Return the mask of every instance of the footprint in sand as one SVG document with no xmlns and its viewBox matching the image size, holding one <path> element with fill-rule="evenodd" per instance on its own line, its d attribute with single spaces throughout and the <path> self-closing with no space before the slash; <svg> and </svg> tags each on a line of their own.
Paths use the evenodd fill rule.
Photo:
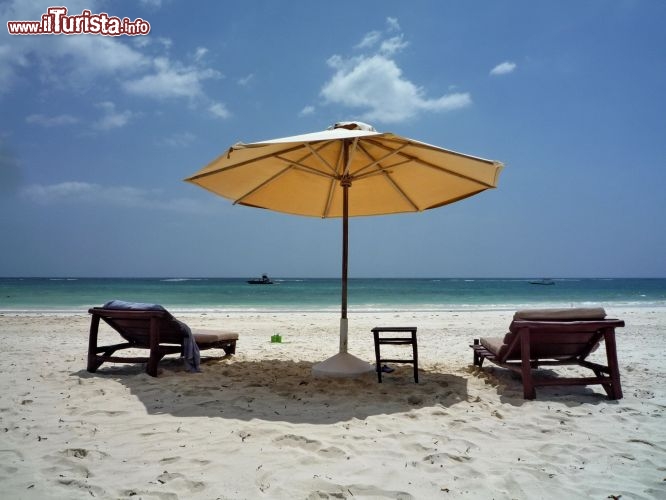
<svg viewBox="0 0 666 500">
<path fill-rule="evenodd" d="M 433 465 L 437 464 L 446 465 L 451 463 L 451 461 L 462 463 L 468 462 L 471 458 L 470 456 L 460 455 L 456 455 L 449 453 L 437 453 L 435 454 L 427 455 L 421 460 L 424 462 L 429 463 Z"/>
<path fill-rule="evenodd" d="M 15 467 L 9 464 L 23 462 L 24 458 L 23 454 L 18 451 L 9 449 L 0 450 L 0 483 L 2 483 L 2 480 L 10 477 L 18 471 L 18 467 Z"/>
<path fill-rule="evenodd" d="M 655 396 L 654 392 L 650 390 L 642 389 L 636 389 L 634 392 L 634 397 L 638 398 L 639 399 L 653 399 Z"/>
<path fill-rule="evenodd" d="M 255 483 L 261 492 L 264 493 L 271 487 L 270 479 L 270 475 L 267 473 L 263 473 L 256 478 Z"/>
<path fill-rule="evenodd" d="M 103 488 L 89 484 L 87 481 L 63 477 L 58 478 L 58 483 L 62 486 L 68 487 L 69 490 L 75 489 L 79 490 L 86 491 L 90 497 L 104 497 L 105 491 Z M 72 498 L 79 496 L 75 494 L 74 495 L 72 491 Z"/>
<path fill-rule="evenodd" d="M 337 447 L 333 446 L 331 447 L 323 448 L 319 450 L 319 454 L 324 458 L 340 459 L 346 456 L 346 453 L 341 449 Z"/>
<path fill-rule="evenodd" d="M 128 413 L 127 411 L 113 410 L 94 410 L 87 412 L 83 413 L 83 415 L 87 416 L 98 415 L 104 415 L 113 417 L 126 414 Z"/>
<path fill-rule="evenodd" d="M 277 444 L 282 445 L 291 446 L 303 449 L 310 451 L 315 451 L 319 450 L 321 446 L 321 442 L 316 440 L 312 440 L 307 438 L 303 436 L 299 436 L 291 434 L 289 434 L 279 437 L 274 440 Z"/>
<path fill-rule="evenodd" d="M 68 448 L 57 452 L 58 457 L 52 455 L 52 457 L 57 465 L 51 469 L 55 470 L 59 468 L 63 468 L 73 472 L 77 472 L 79 476 L 88 478 L 89 472 L 87 468 L 84 464 L 90 461 L 100 461 L 108 458 L 109 454 L 95 450 L 89 450 L 82 448 Z"/>
<path fill-rule="evenodd" d="M 334 499 L 342 499 L 349 498 L 349 494 L 353 497 L 370 498 L 383 498 L 401 500 L 412 500 L 414 497 L 407 492 L 386 490 L 375 486 L 359 484 L 345 485 L 335 485 L 331 484 L 331 490 L 327 491 L 321 489 L 310 492 L 306 498 L 309 500 Z"/>
<path fill-rule="evenodd" d="M 193 493 L 203 491 L 206 487 L 204 482 L 198 481 L 194 481 L 187 479 L 187 477 L 180 473 L 172 473 L 165 471 L 156 478 L 157 482 L 161 484 L 168 484 L 174 489 L 188 493 Z"/>
<path fill-rule="evenodd" d="M 119 497 L 124 498 L 137 498 L 141 499 L 146 498 L 164 500 L 178 500 L 179 497 L 176 493 L 143 489 L 130 489 L 126 490 L 121 490 Z"/>
<path fill-rule="evenodd" d="M 107 458 L 110 456 L 106 453 L 101 451 L 95 450 L 90 450 L 83 448 L 67 448 L 57 453 L 62 457 L 81 459 L 86 459 L 99 461 Z"/>
<path fill-rule="evenodd" d="M 95 450 L 90 450 L 83 448 L 68 448 L 58 452 L 53 455 L 45 457 L 48 462 L 55 465 L 44 469 L 48 476 L 55 479 L 59 485 L 74 489 L 86 491 L 89 495 L 97 497 L 103 497 L 106 493 L 104 489 L 91 483 L 91 473 L 88 467 L 90 461 L 100 461 L 108 458 L 109 454 Z"/>
</svg>

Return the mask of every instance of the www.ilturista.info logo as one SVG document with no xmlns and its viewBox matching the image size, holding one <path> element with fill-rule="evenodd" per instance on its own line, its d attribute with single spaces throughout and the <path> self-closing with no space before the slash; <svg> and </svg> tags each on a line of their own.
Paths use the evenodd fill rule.
<svg viewBox="0 0 666 500">
<path fill-rule="evenodd" d="M 57 35 L 94 34 L 106 36 L 117 36 L 126 35 L 130 36 L 147 35 L 150 31 L 150 23 L 140 18 L 131 21 L 128 17 L 122 18 L 110 16 L 106 13 L 94 14 L 89 10 L 83 10 L 80 15 L 67 15 L 68 9 L 65 7 L 55 6 L 48 8 L 46 13 L 42 15 L 40 21 L 7 21 L 7 27 L 10 35 L 47 35 L 52 34 Z"/>
</svg>

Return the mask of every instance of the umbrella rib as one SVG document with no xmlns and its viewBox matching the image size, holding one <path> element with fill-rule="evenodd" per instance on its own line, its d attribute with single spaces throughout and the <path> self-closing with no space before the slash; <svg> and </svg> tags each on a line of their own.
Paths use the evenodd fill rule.
<svg viewBox="0 0 666 500">
<path fill-rule="evenodd" d="M 281 156 L 275 156 L 275 158 L 287 164 L 289 169 L 290 168 L 312 174 L 322 176 L 328 178 L 335 178 L 334 175 L 330 175 L 326 173 L 309 166 L 299 163 L 299 161 L 290 160 Z M 335 174 L 335 172 L 332 173 Z"/>
<path fill-rule="evenodd" d="M 185 180 L 192 181 L 197 180 L 220 172 L 235 169 L 273 156 L 277 153 L 267 153 L 267 154 L 257 157 L 235 164 L 220 167 L 214 170 L 198 174 L 190 177 Z M 301 144 L 278 152 L 277 154 L 285 154 L 302 148 L 303 147 Z M 234 151 L 234 147 L 231 147 L 227 154 L 228 157 Z"/>
<path fill-rule="evenodd" d="M 329 191 L 326 204 L 324 210 L 322 217 L 325 218 L 329 215 L 332 203 L 335 188 L 337 179 L 342 177 L 338 175 L 338 171 L 342 169 L 340 167 L 344 160 L 344 148 L 341 148 L 339 152 L 334 170 L 336 177 L 331 179 Z"/>
<path fill-rule="evenodd" d="M 381 139 L 386 142 L 388 142 L 409 145 L 424 149 L 440 152 L 444 152 L 448 154 L 493 165 L 497 163 L 497 162 L 443 148 L 407 138 L 402 138 L 386 136 Z M 379 142 L 373 137 L 367 137 L 365 141 L 387 150 L 392 150 L 393 148 L 386 146 L 383 142 Z"/>
<path fill-rule="evenodd" d="M 358 176 L 353 177 L 355 180 L 359 180 L 374 176 L 386 172 L 391 173 L 390 169 L 403 165 L 410 162 L 412 160 L 406 159 L 405 160 L 391 165 L 386 167 L 382 166 L 378 163 L 373 164 L 379 168 L 371 172 L 368 172 Z"/>
<path fill-rule="evenodd" d="M 330 166 L 326 160 L 319 155 L 319 151 L 332 142 L 328 141 L 323 143 L 318 149 L 314 149 L 308 142 L 303 145 L 309 152 L 296 160 L 291 160 L 283 157 L 282 154 L 288 152 L 295 150 L 295 149 L 286 150 L 286 151 L 275 154 L 275 158 L 287 164 L 294 169 L 313 174 L 323 176 L 327 178 L 330 178 L 336 174 L 335 169 Z M 327 167 L 331 170 L 331 175 L 326 174 L 326 173 L 304 164 L 301 162 L 313 154 L 315 156 Z"/>
<path fill-rule="evenodd" d="M 383 171 L 382 173 L 392 186 L 416 211 L 422 211 L 414 202 L 399 186 L 391 177 L 389 173 Z"/>
<path fill-rule="evenodd" d="M 335 179 L 332 176 L 320 171 L 285 158 L 276 155 L 275 158 L 287 164 L 287 166 L 266 180 L 238 198 L 234 203 L 234 204 L 242 202 L 243 199 L 253 194 L 290 170 L 298 170 L 310 174 L 321 176 L 330 179 Z"/>
<path fill-rule="evenodd" d="M 328 217 L 332 203 L 333 196 L 335 188 L 336 183 L 336 179 L 331 179 L 330 181 L 330 185 L 326 203 L 323 214 L 322 213 L 322 218 L 324 218 Z"/>
<path fill-rule="evenodd" d="M 493 185 L 454 171 L 441 166 L 432 164 L 421 159 L 403 152 L 399 152 L 398 154 L 403 157 L 408 159 L 408 160 L 439 171 L 445 172 L 463 179 L 492 188 L 496 186 Z M 447 153 L 467 159 L 471 159 L 488 163 L 493 163 L 486 160 L 479 159 L 451 151 L 438 148 L 432 147 L 433 150 L 445 151 Z M 367 140 L 378 147 L 389 151 L 393 151 L 384 145 L 375 141 Z"/>
<path fill-rule="evenodd" d="M 373 157 L 365 148 L 361 147 L 361 151 L 374 162 L 360 170 L 362 170 L 371 166 L 376 166 L 377 170 L 373 172 L 369 172 L 359 177 L 356 177 L 355 180 L 366 178 L 375 175 L 383 175 L 384 177 L 400 196 L 417 211 L 422 211 L 419 207 L 404 191 L 393 179 L 388 171 L 381 165 L 381 161 L 391 155 L 388 155 L 376 161 Z M 392 165 L 390 168 L 396 165 Z"/>
<path fill-rule="evenodd" d="M 373 158 L 367 151 L 366 149 L 362 147 L 360 148 L 372 161 L 373 162 L 360 168 L 353 174 L 355 178 L 363 177 L 364 175 L 357 177 L 359 173 L 363 172 L 363 171 L 378 165 L 383 161 L 390 157 L 400 153 L 401 150 L 405 148 L 408 144 L 404 144 L 403 146 L 397 149 L 391 150 L 384 156 L 378 159 Z M 383 169 L 381 166 L 378 168 Z"/>
<path fill-rule="evenodd" d="M 352 164 L 354 155 L 358 149 L 363 149 L 358 147 L 359 145 L 359 138 L 357 137 L 353 139 L 352 147 L 350 151 L 348 151 L 347 161 L 347 165 L 344 166 L 343 177 L 347 175 L 353 178 L 354 174 L 350 172 L 350 168 Z"/>
<path fill-rule="evenodd" d="M 312 155 L 316 156 L 324 166 L 328 167 L 329 170 L 335 175 L 336 171 L 335 168 L 330 165 L 327 160 L 326 160 L 319 154 L 319 150 L 312 147 L 311 144 L 307 143 L 306 142 L 306 146 L 308 150 L 312 153 Z M 327 142 L 323 144 L 322 145 L 319 149 L 323 149 L 326 145 L 330 144 L 330 142 Z"/>
<path fill-rule="evenodd" d="M 412 206 L 415 211 L 422 211 L 419 207 L 400 187 L 391 177 L 389 172 L 383 170 L 368 174 L 367 174 L 361 178 L 366 178 L 375 175 L 382 175 L 387 181 L 395 190 L 408 204 Z"/>
<path fill-rule="evenodd" d="M 443 172 L 445 172 L 449 174 L 465 180 L 491 188 L 495 187 L 494 184 L 485 182 L 476 178 L 471 177 L 455 171 L 427 162 L 415 157 L 412 157 L 411 160 L 419 164 L 429 168 Z M 410 156 L 404 155 L 408 157 Z"/>
<path fill-rule="evenodd" d="M 252 188 L 251 190 L 237 198 L 233 203 L 234 205 L 240 203 L 242 204 L 243 200 L 244 199 L 258 191 L 273 181 L 287 172 L 292 167 L 288 166 L 283 169 L 261 183 Z"/>
</svg>

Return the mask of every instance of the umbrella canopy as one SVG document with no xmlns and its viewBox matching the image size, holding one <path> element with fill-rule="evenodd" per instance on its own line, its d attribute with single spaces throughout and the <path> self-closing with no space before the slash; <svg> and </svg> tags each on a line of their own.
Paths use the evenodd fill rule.
<svg viewBox="0 0 666 500">
<path fill-rule="evenodd" d="M 239 143 L 186 180 L 239 204 L 292 214 L 325 218 L 343 217 L 342 308 L 340 354 L 315 367 L 322 374 L 347 376 L 346 370 L 364 372 L 370 365 L 357 363 L 347 352 L 347 241 L 349 217 L 423 211 L 455 202 L 496 186 L 503 165 L 498 162 L 470 156 L 390 133 L 379 133 L 372 126 L 359 122 L 340 122 L 324 131 L 246 144 Z"/>
<path fill-rule="evenodd" d="M 349 201 L 349 217 L 423 211 L 451 203 L 496 186 L 502 164 L 469 156 L 390 133 L 378 133 L 371 126 L 356 122 L 342 122 L 325 131 L 247 144 L 238 143 L 187 180 L 239 204 L 264 208 L 291 214 L 326 218 L 343 216 L 343 179 L 353 185 L 353 195 Z"/>
</svg>

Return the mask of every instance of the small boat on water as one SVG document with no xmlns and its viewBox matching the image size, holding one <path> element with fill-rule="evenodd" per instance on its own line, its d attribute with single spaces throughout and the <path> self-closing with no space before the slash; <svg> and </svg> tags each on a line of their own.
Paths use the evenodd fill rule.
<svg viewBox="0 0 666 500">
<path fill-rule="evenodd" d="M 531 284 L 538 285 L 555 285 L 555 282 L 551 279 L 542 279 L 538 280 L 534 280 L 528 282 Z"/>
<path fill-rule="evenodd" d="M 267 274 L 263 274 L 261 278 L 248 280 L 247 281 L 248 284 L 259 284 L 264 285 L 269 284 L 273 284 L 273 281 L 269 278 Z"/>
</svg>

